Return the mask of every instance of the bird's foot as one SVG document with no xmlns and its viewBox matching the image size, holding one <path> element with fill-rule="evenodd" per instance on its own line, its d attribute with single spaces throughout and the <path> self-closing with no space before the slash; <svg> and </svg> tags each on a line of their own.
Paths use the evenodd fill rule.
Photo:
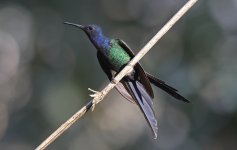
<svg viewBox="0 0 237 150">
<path fill-rule="evenodd" d="M 94 90 L 90 88 L 87 89 L 95 94 L 90 94 L 90 97 L 94 98 L 97 97 L 101 97 L 102 95 L 102 93 Z M 95 108 L 95 106 L 99 101 L 99 99 L 93 99 L 92 104 L 92 112 Z"/>
</svg>

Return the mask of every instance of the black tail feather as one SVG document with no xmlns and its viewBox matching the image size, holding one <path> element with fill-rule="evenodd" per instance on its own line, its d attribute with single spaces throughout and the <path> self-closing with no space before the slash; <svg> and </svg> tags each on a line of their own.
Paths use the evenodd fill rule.
<svg viewBox="0 0 237 150">
<path fill-rule="evenodd" d="M 127 81 L 125 82 L 127 86 L 128 87 L 131 94 L 134 98 L 137 104 L 144 115 L 146 120 L 151 128 L 152 131 L 154 135 L 154 139 L 158 138 L 157 137 L 157 132 L 158 128 L 157 125 L 157 121 L 154 114 L 151 104 L 148 102 L 152 101 L 151 97 L 145 91 L 141 85 L 138 81 Z"/>
<path fill-rule="evenodd" d="M 188 100 L 178 93 L 177 94 L 178 90 L 168 85 L 163 81 L 153 76 L 148 73 L 146 73 L 148 78 L 149 78 L 149 81 L 153 84 L 166 92 L 175 98 L 179 100 L 181 100 L 188 103 L 191 101 Z"/>
</svg>

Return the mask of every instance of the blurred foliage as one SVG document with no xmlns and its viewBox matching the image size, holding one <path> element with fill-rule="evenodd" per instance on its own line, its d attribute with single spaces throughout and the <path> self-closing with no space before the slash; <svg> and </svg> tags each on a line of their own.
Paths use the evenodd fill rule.
<svg viewBox="0 0 237 150">
<path fill-rule="evenodd" d="M 106 85 L 108 81 L 98 64 L 96 57 L 96 51 L 83 32 L 75 28 L 63 25 L 62 21 L 69 21 L 81 24 L 97 24 L 101 26 L 107 36 L 123 39 L 137 52 L 164 24 L 186 1 L 182 0 L 97 0 L 46 0 L 0 0 L 0 150 L 26 150 L 35 148 L 45 138 L 62 123 L 84 105 L 89 99 L 87 88 L 100 89 Z M 186 14 L 141 61 L 145 69 L 178 89 L 186 97 L 191 101 L 191 105 L 176 101 L 161 90 L 154 88 L 155 94 L 154 104 L 159 126 L 158 140 L 153 140 L 149 129 L 143 117 L 138 108 L 126 101 L 114 90 L 107 96 L 105 101 L 98 105 L 93 113 L 89 112 L 85 117 L 78 122 L 47 149 L 62 149 L 75 150 L 79 149 L 116 150 L 122 149 L 177 150 L 215 150 L 236 149 L 237 129 L 237 50 L 237 19 L 235 15 L 237 11 L 237 0 L 199 0 L 198 4 Z"/>
</svg>

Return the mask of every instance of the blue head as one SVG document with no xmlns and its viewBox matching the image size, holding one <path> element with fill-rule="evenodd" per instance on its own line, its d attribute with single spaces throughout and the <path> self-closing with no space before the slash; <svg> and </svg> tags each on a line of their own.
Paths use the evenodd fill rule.
<svg viewBox="0 0 237 150">
<path fill-rule="evenodd" d="M 64 24 L 71 25 L 79 28 L 83 30 L 87 35 L 93 44 L 98 48 L 102 48 L 107 49 L 107 48 L 109 45 L 109 39 L 104 36 L 102 32 L 102 29 L 97 25 L 87 25 L 85 26 L 73 23 L 68 22 L 64 22 Z"/>
</svg>

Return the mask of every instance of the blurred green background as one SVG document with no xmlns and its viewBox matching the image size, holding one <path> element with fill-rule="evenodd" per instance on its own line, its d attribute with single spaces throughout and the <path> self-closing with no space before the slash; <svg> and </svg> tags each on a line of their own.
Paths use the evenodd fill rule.
<svg viewBox="0 0 237 150">
<path fill-rule="evenodd" d="M 0 150 L 28 150 L 36 148 L 45 138 L 74 113 L 90 100 L 88 87 L 97 90 L 102 89 L 109 81 L 97 62 L 96 51 L 83 32 L 76 28 L 61 24 L 64 20 L 82 24 L 99 24 L 103 29 L 106 36 L 120 38 L 127 42 L 135 52 L 142 48 L 151 37 L 168 21 L 175 12 L 185 4 L 186 0 L 66 0 L 0 0 Z M 153 140 L 150 130 L 138 108 L 125 100 L 114 90 L 98 105 L 93 113 L 89 112 L 78 122 L 51 145 L 47 149 L 54 150 L 84 150 L 88 149 L 105 150 L 126 150 L 130 149 L 169 150 L 234 150 L 237 146 L 237 51 L 237 0 L 199 0 L 198 4 L 187 13 L 140 62 L 146 70 L 178 89 L 180 93 L 190 100 L 191 104 L 179 102 L 159 89 L 154 87 L 155 96 L 154 105 L 159 127 L 158 140 Z"/>
</svg>

